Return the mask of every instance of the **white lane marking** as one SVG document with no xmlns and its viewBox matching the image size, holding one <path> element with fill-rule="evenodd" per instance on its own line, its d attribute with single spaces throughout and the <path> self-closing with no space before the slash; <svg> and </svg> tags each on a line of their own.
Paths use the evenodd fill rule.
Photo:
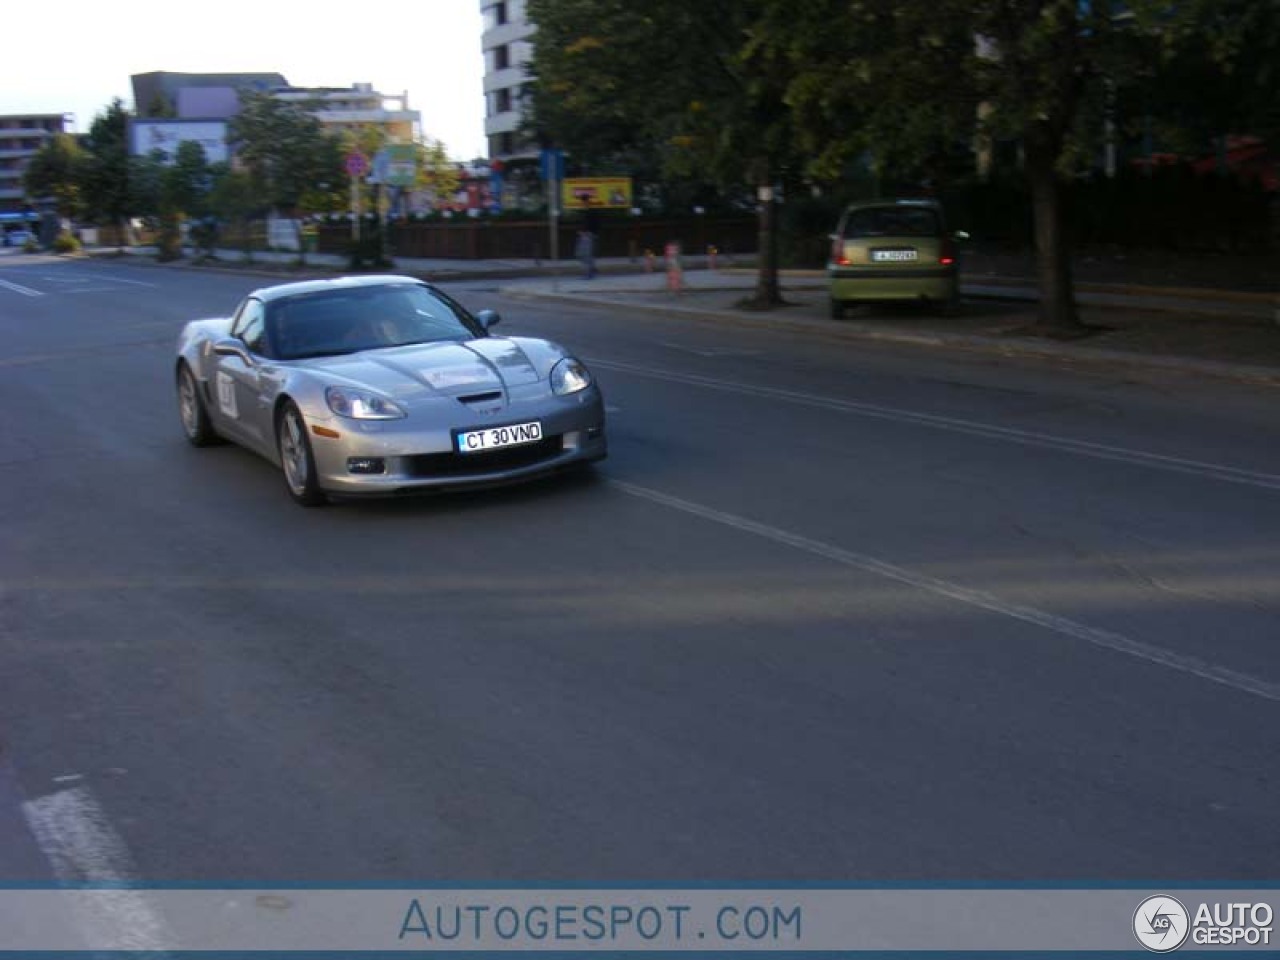
<svg viewBox="0 0 1280 960">
<path fill-rule="evenodd" d="M 105 286 L 103 287 L 77 287 L 73 289 L 65 289 L 58 292 L 62 294 L 72 295 L 90 293 L 108 293 L 125 292 L 116 287 Z"/>
<path fill-rule="evenodd" d="M 997 426 L 983 423 L 768 387 L 745 384 L 597 359 L 587 358 L 589 366 L 711 389 L 777 400 L 878 419 L 910 424 L 1081 455 L 1266 489 L 1280 490 L 1280 475 L 1097 443 L 1049 434 Z"/>
<path fill-rule="evenodd" d="M 158 288 L 156 284 L 90 272 L 86 275 L 91 278 L 93 282 L 130 285 L 151 288 Z M 83 276 L 68 277 L 61 275 L 57 276 L 45 276 L 41 278 L 59 284 L 73 284 L 91 282 Z M 66 292 L 82 292 L 80 291 L 62 291 Z"/>
<path fill-rule="evenodd" d="M 176 939 L 141 890 L 127 889 L 137 876 L 127 845 L 111 825 L 105 813 L 86 787 L 76 787 L 23 803 L 23 811 L 28 824 L 59 880 L 71 883 L 106 885 L 111 888 L 86 890 L 73 900 L 76 921 L 84 938 L 94 949 L 151 951 L 175 949 Z"/>
<path fill-rule="evenodd" d="M 661 341 L 658 345 L 677 351 L 687 353 L 705 358 L 736 357 L 743 357 L 757 355 L 763 351 L 731 348 L 695 348 L 673 342 Z"/>
<path fill-rule="evenodd" d="M 1024 605 L 1004 601 L 990 593 L 972 589 L 903 568 L 868 555 L 851 551 L 644 487 L 618 480 L 609 480 L 610 485 L 630 495 L 818 556 L 922 590 L 1011 618 L 1036 625 L 1073 639 L 1159 665 L 1265 699 L 1280 702 L 1280 685 L 1197 658 L 1086 625 Z"/>
<path fill-rule="evenodd" d="M 45 295 L 42 292 L 13 282 L 0 279 L 0 287 L 2 287 L 29 297 L 40 297 Z"/>
</svg>

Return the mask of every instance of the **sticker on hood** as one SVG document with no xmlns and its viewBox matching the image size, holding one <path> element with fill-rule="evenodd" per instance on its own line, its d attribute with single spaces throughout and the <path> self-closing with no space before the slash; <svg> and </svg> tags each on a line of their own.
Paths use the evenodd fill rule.
<svg viewBox="0 0 1280 960">
<path fill-rule="evenodd" d="M 420 373 L 428 384 L 436 389 L 451 389 L 457 387 L 495 383 L 496 379 L 492 370 L 480 364 L 470 364 L 450 367 L 440 367 L 424 369 Z"/>
</svg>

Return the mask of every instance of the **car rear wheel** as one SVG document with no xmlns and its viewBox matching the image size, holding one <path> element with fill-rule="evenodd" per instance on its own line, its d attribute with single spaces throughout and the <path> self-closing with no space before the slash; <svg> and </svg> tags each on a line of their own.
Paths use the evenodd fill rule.
<svg viewBox="0 0 1280 960">
<path fill-rule="evenodd" d="M 288 491 L 294 501 L 304 506 L 313 507 L 325 504 L 328 500 L 318 482 L 313 454 L 302 415 L 295 404 L 287 401 L 278 414 L 276 427 L 277 448 Z"/>
<path fill-rule="evenodd" d="M 848 301 L 830 299 L 830 315 L 832 319 L 842 319 L 845 315 L 846 309 L 852 304 Z"/>
<path fill-rule="evenodd" d="M 213 427 L 194 375 L 186 363 L 181 363 L 176 374 L 176 386 L 180 419 L 187 439 L 193 446 L 203 447 L 219 443 L 221 439 Z"/>
</svg>

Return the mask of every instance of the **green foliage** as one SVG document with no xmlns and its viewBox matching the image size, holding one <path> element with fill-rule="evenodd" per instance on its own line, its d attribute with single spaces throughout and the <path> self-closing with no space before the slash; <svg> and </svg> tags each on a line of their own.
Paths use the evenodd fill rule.
<svg viewBox="0 0 1280 960">
<path fill-rule="evenodd" d="M 1149 119 L 1149 129 L 1160 143 L 1179 152 L 1200 153 L 1216 138 L 1229 133 L 1259 135 L 1275 146 L 1280 141 L 1280 4 L 1250 0 L 1189 0 L 1171 10 L 1150 0 L 1140 0 L 1135 10 L 1147 38 L 1149 67 L 1123 88 L 1124 105 L 1132 115 Z"/>
<path fill-rule="evenodd" d="M 74 253 L 80 251 L 82 247 L 80 240 L 73 234 L 68 231 L 62 231 L 55 237 L 52 246 L 53 251 L 60 254 Z"/>
<path fill-rule="evenodd" d="M 93 121 L 85 141 L 86 161 L 82 170 L 81 190 L 84 203 L 84 213 L 91 221 L 118 224 L 136 211 L 129 173 L 128 126 L 129 115 L 120 99 L 116 98 Z"/>
<path fill-rule="evenodd" d="M 68 134 L 55 134 L 32 158 L 24 174 L 23 185 L 27 196 L 36 201 L 47 197 L 52 199 L 59 215 L 68 218 L 79 215 L 82 205 L 82 187 L 87 156 L 74 137 Z"/>
<path fill-rule="evenodd" d="M 210 209 L 215 216 L 237 224 L 242 240 L 246 260 L 252 259 L 252 232 L 249 228 L 250 219 L 261 210 L 261 203 L 252 177 L 244 172 L 222 168 L 216 175 L 209 201 Z"/>
<path fill-rule="evenodd" d="M 417 188 L 429 192 L 434 200 L 450 198 L 457 193 L 461 184 L 461 178 L 457 165 L 450 160 L 443 142 L 435 139 L 425 138 L 415 145 L 418 165 L 416 184 Z"/>
<path fill-rule="evenodd" d="M 325 132 L 320 123 L 305 105 L 279 100 L 267 94 L 246 91 L 241 94 L 241 110 L 229 123 L 228 136 L 264 205 L 291 212 L 297 211 L 304 196 L 308 196 L 319 184 L 340 185 L 347 179 L 343 167 L 343 143 Z"/>
<path fill-rule="evenodd" d="M 163 179 L 164 206 L 188 217 L 202 217 L 208 212 L 208 200 L 213 184 L 213 173 L 207 161 L 203 146 L 193 141 L 184 141 L 179 144 L 172 164 L 165 169 Z"/>
</svg>

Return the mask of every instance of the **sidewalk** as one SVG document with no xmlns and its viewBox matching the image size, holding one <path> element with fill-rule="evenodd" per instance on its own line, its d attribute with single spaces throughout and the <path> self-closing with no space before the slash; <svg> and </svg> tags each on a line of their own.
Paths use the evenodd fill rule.
<svg viewBox="0 0 1280 960">
<path fill-rule="evenodd" d="M 581 279 L 526 281 L 500 286 L 503 295 L 562 299 L 694 317 L 707 321 L 802 331 L 816 335 L 1072 361 L 1135 365 L 1212 377 L 1280 385 L 1280 327 L 1273 318 L 1276 305 L 1272 297 L 1235 299 L 1228 290 L 1220 300 L 1201 290 L 1187 295 L 1131 289 L 1077 289 L 1077 302 L 1087 335 L 1068 341 L 1049 340 L 1035 333 L 1035 289 L 1018 283 L 963 280 L 964 308 L 957 317 L 945 317 L 915 305 L 863 306 L 841 320 L 830 319 L 824 276 L 784 273 L 781 286 L 788 305 L 766 313 L 745 309 L 739 304 L 755 289 L 753 271 L 686 271 L 679 291 L 671 291 L 662 274 L 605 275 L 589 281 Z"/>
<path fill-rule="evenodd" d="M 747 327 L 787 329 L 816 335 L 1086 362 L 1119 363 L 1280 386 L 1280 274 L 1255 263 L 1242 264 L 1226 290 L 1189 284 L 1213 278 L 1174 264 L 1157 273 L 1138 264 L 1108 262 L 1090 272 L 1088 263 L 1077 268 L 1076 298 L 1087 335 L 1067 341 L 1048 340 L 1033 331 L 1037 291 L 1030 277 L 1031 260 L 979 255 L 967 260 L 961 284 L 965 305 L 959 316 L 945 317 L 912 305 L 862 306 L 840 321 L 829 317 L 826 281 L 823 271 L 783 271 L 780 280 L 787 305 L 771 311 L 753 311 L 740 306 L 754 289 L 757 274 L 748 264 L 717 263 L 714 271 L 700 258 L 687 258 L 677 290 L 664 272 L 647 272 L 644 263 L 621 258 L 599 260 L 597 277 L 586 281 L 577 262 L 523 260 L 476 261 L 397 258 L 391 272 L 442 282 L 469 280 L 497 281 L 501 295 L 583 302 Z M 221 251 L 216 263 L 200 267 L 182 260 L 165 266 L 256 272 L 279 279 L 346 272 L 345 256 L 309 254 L 306 268 L 296 267 L 297 254 L 254 252 L 255 262 L 246 264 L 238 251 Z"/>
</svg>

